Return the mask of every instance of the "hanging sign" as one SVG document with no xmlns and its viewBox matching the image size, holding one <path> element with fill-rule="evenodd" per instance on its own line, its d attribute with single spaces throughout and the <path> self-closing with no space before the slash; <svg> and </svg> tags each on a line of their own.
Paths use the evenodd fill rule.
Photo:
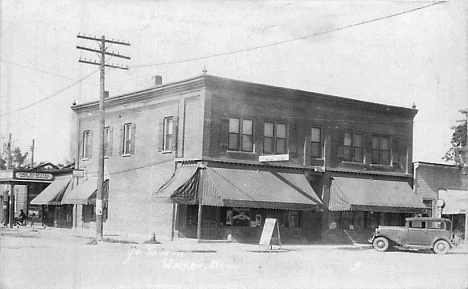
<svg viewBox="0 0 468 289">
<path fill-rule="evenodd" d="M 40 173 L 22 172 L 16 172 L 15 174 L 15 178 L 18 179 L 22 179 L 41 180 L 51 180 L 53 179 L 53 175 L 49 173 Z"/>
<path fill-rule="evenodd" d="M 289 161 L 289 154 L 280 154 L 276 155 L 263 155 L 259 156 L 259 162 L 266 162 L 283 161 Z"/>
<path fill-rule="evenodd" d="M 279 227 L 277 221 L 277 219 L 273 218 L 266 218 L 265 221 L 264 226 L 259 243 L 260 246 L 270 246 L 273 234 L 275 227 L 277 228 L 277 232 L 279 243 L 280 244 L 281 244 L 280 240 Z"/>
</svg>

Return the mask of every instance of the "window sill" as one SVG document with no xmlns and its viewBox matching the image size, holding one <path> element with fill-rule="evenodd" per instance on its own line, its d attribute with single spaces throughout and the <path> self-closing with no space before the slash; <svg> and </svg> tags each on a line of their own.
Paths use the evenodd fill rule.
<svg viewBox="0 0 468 289">
<path fill-rule="evenodd" d="M 170 154 L 174 151 L 170 150 L 164 150 L 160 153 L 165 154 Z"/>
<path fill-rule="evenodd" d="M 365 163 L 363 162 L 347 161 L 346 162 L 345 160 L 341 162 L 344 164 L 350 164 L 357 165 L 355 164 L 360 165 L 365 165 Z"/>
<path fill-rule="evenodd" d="M 390 168 L 393 166 L 389 164 L 371 164 L 371 167 L 386 168 Z"/>
<path fill-rule="evenodd" d="M 91 159 L 87 158 L 83 158 L 80 160 L 85 161 L 89 161 Z"/>
<path fill-rule="evenodd" d="M 122 157 L 130 157 L 132 155 L 130 154 L 123 154 Z"/>
<path fill-rule="evenodd" d="M 254 152 L 242 151 L 228 150 L 225 152 L 230 153 L 244 154 L 251 155 L 256 155 L 256 153 Z"/>
</svg>

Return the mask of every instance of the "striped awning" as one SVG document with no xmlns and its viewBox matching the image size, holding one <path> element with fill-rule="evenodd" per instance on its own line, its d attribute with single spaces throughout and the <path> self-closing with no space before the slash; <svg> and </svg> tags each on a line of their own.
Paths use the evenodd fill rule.
<svg viewBox="0 0 468 289">
<path fill-rule="evenodd" d="M 71 174 L 66 176 L 59 176 L 37 196 L 29 204 L 36 205 L 61 205 L 62 198 L 70 185 L 72 178 Z"/>
<path fill-rule="evenodd" d="M 188 183 L 190 179 L 193 179 L 197 173 L 198 169 L 198 166 L 192 165 L 182 166 L 177 169 L 169 181 L 162 186 L 153 196 L 153 201 L 156 203 L 172 203 L 173 201 L 171 197 L 172 195 L 182 191 L 182 190 L 186 191 L 188 189 L 186 183 Z M 185 198 L 186 200 L 193 199 L 189 202 L 195 202 L 192 200 L 197 198 L 194 196 L 191 198 Z M 197 190 L 188 190 L 193 193 L 196 193 Z"/>
<path fill-rule="evenodd" d="M 77 179 L 72 185 L 72 189 L 67 191 L 65 195 L 63 196 L 62 200 L 62 204 L 77 204 L 84 205 L 95 204 L 95 202 L 97 191 L 97 177 L 92 177 L 87 179 Z M 108 180 L 105 180 L 103 186 L 103 202 L 107 201 L 108 197 Z"/>
<path fill-rule="evenodd" d="M 420 197 L 415 194 L 407 182 L 380 180 L 356 178 L 337 177 L 333 177 L 330 193 L 329 211 L 364 211 L 383 212 L 406 213 L 423 213 L 427 208 L 423 203 Z"/>
<path fill-rule="evenodd" d="M 293 210 L 320 210 L 322 203 L 310 185 L 302 171 L 278 171 L 270 169 L 248 169 L 207 167 L 205 168 L 199 168 L 183 183 L 178 186 L 172 191 L 171 198 L 175 203 L 192 204 L 198 203 L 199 198 L 201 197 L 202 205 L 213 206 L 260 208 L 282 209 Z"/>
</svg>

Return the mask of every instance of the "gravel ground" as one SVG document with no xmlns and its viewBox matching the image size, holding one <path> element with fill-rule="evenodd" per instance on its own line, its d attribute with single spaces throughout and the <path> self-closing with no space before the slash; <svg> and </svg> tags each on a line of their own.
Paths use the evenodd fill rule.
<svg viewBox="0 0 468 289">
<path fill-rule="evenodd" d="M 74 236 L 68 231 L 55 229 L 33 232 L 28 228 L 12 229 L 0 229 L 0 288 L 185 288 L 369 288 L 468 288 L 468 256 L 462 248 L 456 248 L 446 255 L 437 255 L 429 252 L 395 251 L 380 253 L 373 250 L 369 245 L 351 246 L 301 245 L 285 245 L 282 250 L 265 252 L 256 245 L 232 243 L 199 243 L 185 239 L 159 244 L 138 244 L 115 242 L 101 242 L 96 245 L 87 244 L 93 239 Z"/>
</svg>

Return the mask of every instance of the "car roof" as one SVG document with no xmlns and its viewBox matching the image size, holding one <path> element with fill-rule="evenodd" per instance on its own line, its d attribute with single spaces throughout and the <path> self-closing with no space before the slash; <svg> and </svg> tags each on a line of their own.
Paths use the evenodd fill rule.
<svg viewBox="0 0 468 289">
<path fill-rule="evenodd" d="M 411 218 L 406 218 L 406 220 L 413 221 L 437 221 L 452 222 L 448 219 L 442 218 L 424 217 L 409 217 Z"/>
</svg>

